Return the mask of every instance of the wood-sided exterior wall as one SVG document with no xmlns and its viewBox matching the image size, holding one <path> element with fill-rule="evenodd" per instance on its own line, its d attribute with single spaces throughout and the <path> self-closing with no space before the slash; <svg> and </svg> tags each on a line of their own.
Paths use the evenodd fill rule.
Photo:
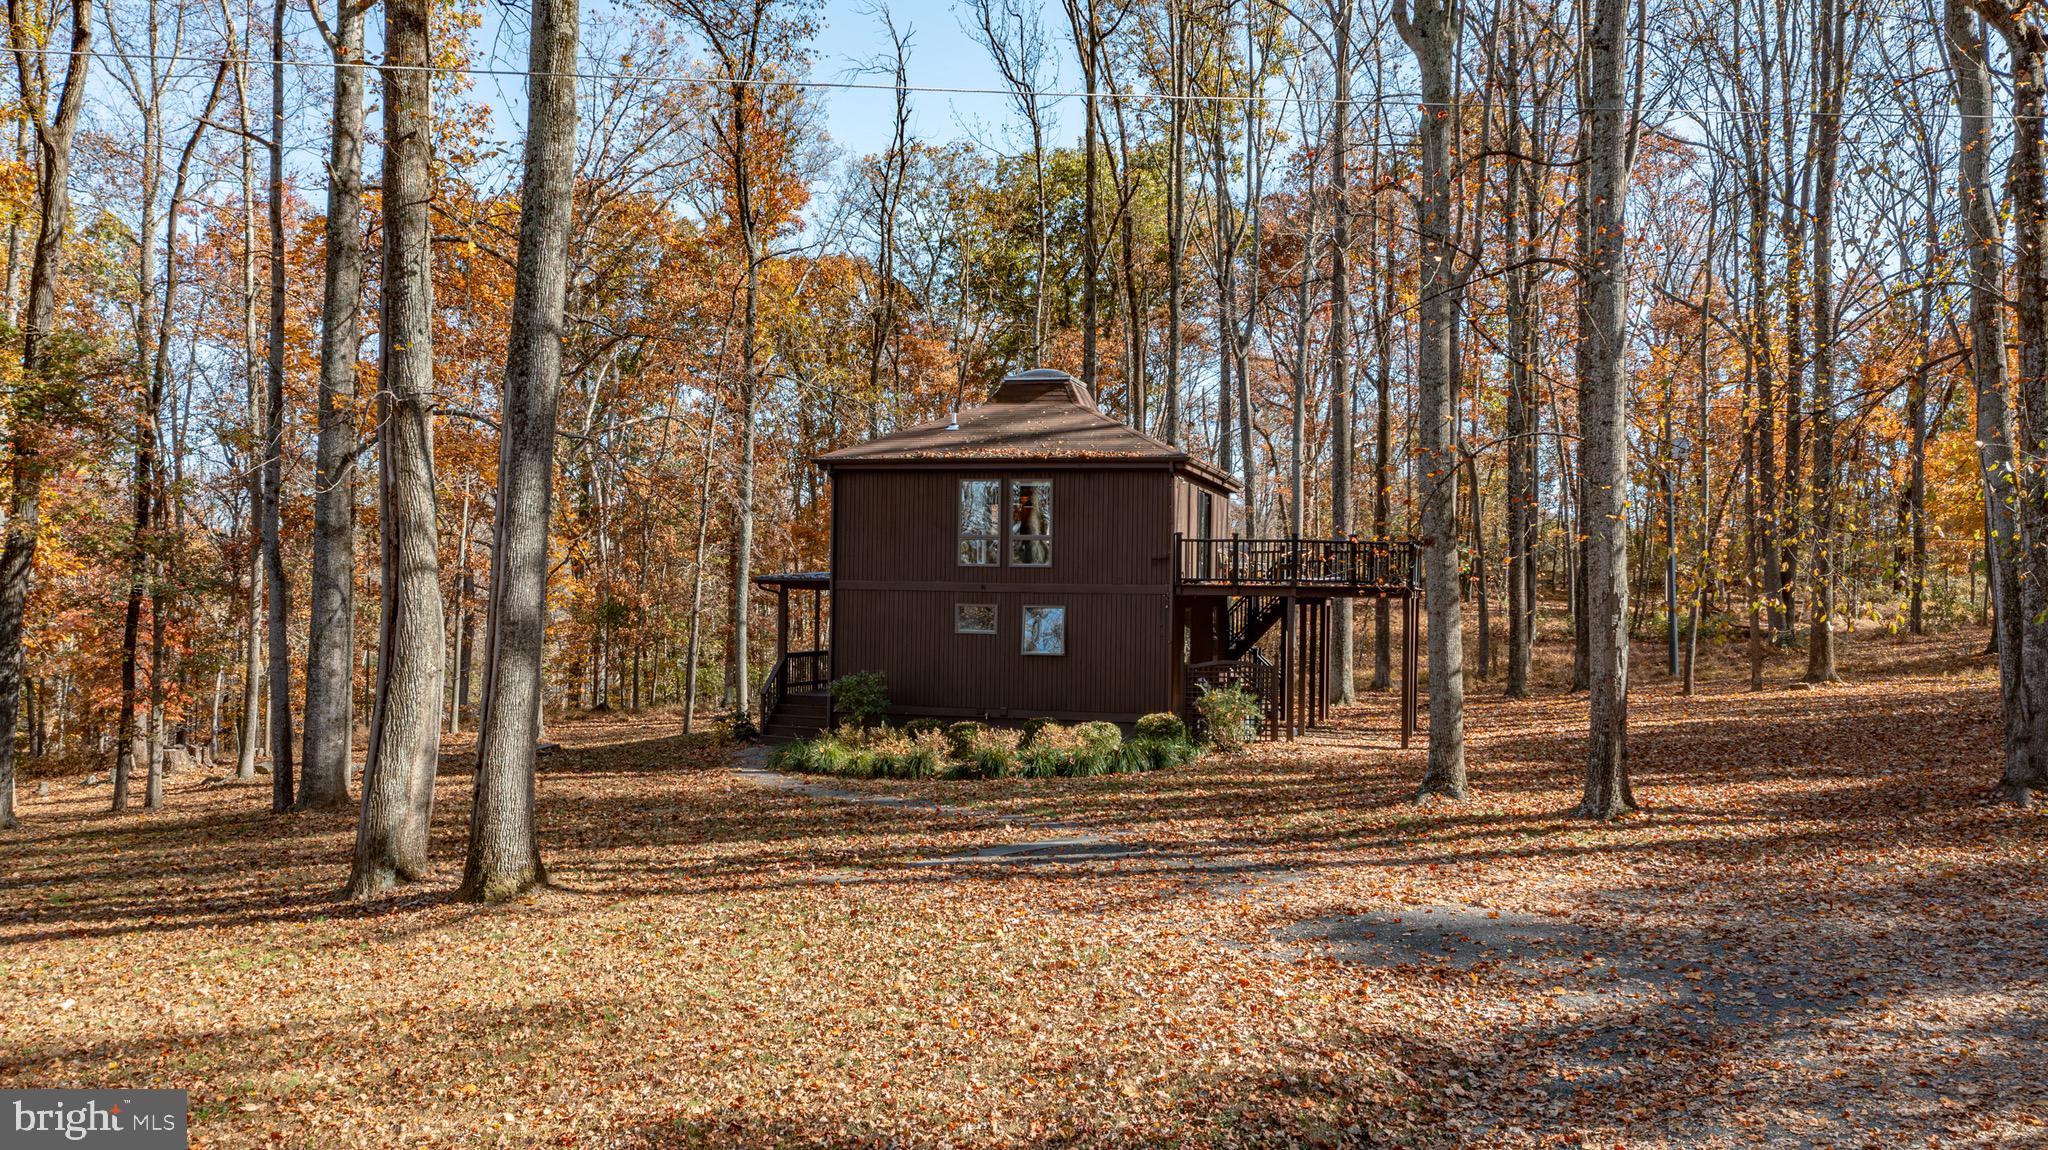
<svg viewBox="0 0 2048 1150">
<path fill-rule="evenodd" d="M 893 709 L 899 716 L 1012 720 L 1042 716 L 1068 721 L 1101 720 L 1129 723 L 1145 713 L 1177 709 L 1181 675 L 1181 613 L 1176 603 L 1173 564 L 1175 534 L 1194 534 L 1228 521 L 1228 493 L 1203 478 L 1168 465 L 1123 466 L 1050 461 L 979 468 L 895 464 L 833 467 L 831 644 L 835 676 L 877 670 L 886 676 Z M 967 479 L 1051 480 L 1052 560 L 1050 567 L 1013 567 L 1005 544 L 999 566 L 962 566 L 958 549 L 960 483 Z M 1022 651 L 1022 617 L 1026 605 L 1066 608 L 1066 654 L 1029 656 Z M 955 606 L 966 602 L 996 606 L 995 634 L 962 634 L 955 630 Z M 1210 492 L 1211 524 L 1196 523 L 1200 489 Z"/>
</svg>

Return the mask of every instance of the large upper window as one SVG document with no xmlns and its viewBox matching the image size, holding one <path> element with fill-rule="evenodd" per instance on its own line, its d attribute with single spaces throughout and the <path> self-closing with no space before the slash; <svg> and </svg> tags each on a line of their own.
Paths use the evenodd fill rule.
<svg viewBox="0 0 2048 1150">
<path fill-rule="evenodd" d="M 1010 521 L 1010 563 L 1016 566 L 1049 566 L 1051 562 L 1052 506 L 1052 484 L 1050 480 L 1019 480 L 1011 482 Z"/>
<path fill-rule="evenodd" d="M 1052 480 L 1044 479 L 1004 481 L 993 479 L 964 479 L 959 482 L 957 562 L 962 566 L 1001 566 L 1006 560 L 1011 566 L 1042 567 L 1051 566 Z M 1006 485 L 1008 498 L 1007 517 L 1003 509 Z"/>
<path fill-rule="evenodd" d="M 1000 564 L 1002 523 L 1001 516 L 1001 482 L 993 479 L 970 479 L 959 482 L 958 563 L 963 566 L 995 566 Z"/>
</svg>

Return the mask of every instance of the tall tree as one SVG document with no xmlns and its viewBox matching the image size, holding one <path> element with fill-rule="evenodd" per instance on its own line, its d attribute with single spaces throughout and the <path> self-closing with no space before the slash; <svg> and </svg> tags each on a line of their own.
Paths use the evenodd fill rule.
<svg viewBox="0 0 2048 1150">
<path fill-rule="evenodd" d="M 442 711 L 444 658 L 433 443 L 433 288 L 431 271 L 432 125 L 428 0 L 390 0 L 385 7 L 383 218 L 379 384 L 379 496 L 383 598 L 374 703 L 349 897 L 365 900 L 425 874 Z"/>
<path fill-rule="evenodd" d="M 579 23 L 578 0 L 538 0 L 533 9 L 518 263 L 508 338 L 500 436 L 498 509 L 486 629 L 485 690 L 478 732 L 478 768 L 462 897 L 491 903 L 515 896 L 546 879 L 534 830 L 535 757 L 541 713 L 554 459 L 574 195 L 577 123 L 576 83 Z"/>
<path fill-rule="evenodd" d="M 1455 437 L 1456 404 L 1451 384 L 1460 294 L 1470 270 L 1462 266 L 1453 230 L 1451 134 L 1456 122 L 1451 86 L 1463 16 L 1460 0 L 1413 0 L 1394 0 L 1393 13 L 1399 34 L 1416 57 L 1422 78 L 1419 152 L 1421 189 L 1416 208 L 1420 260 L 1415 410 L 1427 624 L 1429 692 L 1429 742 L 1426 771 L 1417 796 L 1462 799 L 1467 793 L 1463 714 L 1464 695 L 1457 495 L 1458 465 Z"/>
<path fill-rule="evenodd" d="M 288 0 L 274 0 L 272 34 L 270 129 L 266 143 L 269 167 L 266 192 L 270 247 L 264 419 L 261 434 L 260 534 L 266 590 L 268 665 L 268 720 L 274 812 L 288 810 L 295 801 L 295 791 L 290 650 L 288 641 L 289 593 L 281 535 L 283 487 L 286 264 L 284 156 L 285 108 L 285 26 Z"/>
<path fill-rule="evenodd" d="M 1349 249 L 1351 235 L 1349 192 L 1349 132 L 1353 111 L 1351 103 L 1351 38 L 1353 19 L 1353 0 L 1334 0 L 1332 38 L 1335 104 L 1331 121 L 1330 166 L 1332 221 L 1330 268 L 1329 348 L 1331 455 L 1330 495 L 1332 533 L 1340 539 L 1351 535 L 1354 523 L 1352 390 Z M 1347 704 L 1356 701 L 1354 604 L 1350 598 L 1338 598 L 1331 612 L 1330 676 L 1334 701 Z"/>
<path fill-rule="evenodd" d="M 1627 761 L 1628 618 L 1627 447 L 1626 319 L 1626 202 L 1632 143 L 1626 94 L 1628 59 L 1628 0 L 1595 0 L 1587 35 L 1585 210 L 1587 230 L 1581 296 L 1586 311 L 1580 353 L 1581 504 L 1587 555 L 1586 606 L 1589 634 L 1589 729 L 1584 796 L 1577 811 L 1582 817 L 1606 819 L 1634 808 Z"/>
<path fill-rule="evenodd" d="M 1989 170 L 1992 145 L 1991 78 L 1984 36 L 1976 9 L 1965 0 L 1945 0 L 1945 40 L 1962 125 L 1958 138 L 1957 185 L 1968 255 L 1969 325 L 1976 443 L 1984 494 L 1991 561 L 1986 572 L 2000 676 L 2005 755 L 1999 787 L 2010 797 L 2026 802 L 2044 778 L 2032 751 L 2022 664 L 2024 642 L 2019 560 L 2024 550 L 2018 535 L 2004 307 L 2001 289 L 2003 225 Z"/>
<path fill-rule="evenodd" d="M 2025 749 L 2019 763 L 2010 754 L 1999 789 L 2015 801 L 2026 805 L 2048 776 L 2041 763 L 2048 754 L 2048 583 L 2048 471 L 2037 463 L 2048 449 L 2048 160 L 2041 137 L 2048 120 L 2048 36 L 2027 7 L 2014 7 L 2001 0 L 1972 0 L 1972 5 L 1998 30 L 2008 49 L 2013 75 L 2011 154 L 2007 183 L 2007 210 L 2014 226 L 2011 293 L 2018 373 L 2012 384 L 2018 415 L 2013 450 L 2015 521 L 2010 545 L 2016 552 L 2017 610 L 2009 612 L 2021 640 L 2016 712 L 2007 717 L 2021 726 Z M 1988 359 L 1988 344 L 1980 333 L 1975 348 L 1979 359 Z M 1980 420 L 1988 405 L 1979 382 Z M 1990 287 L 1973 272 L 1974 286 Z M 1966 210 L 1982 210 L 1971 205 L 1966 188 Z M 2009 603 L 2013 593 L 2001 591 Z"/>
<path fill-rule="evenodd" d="M 34 132 L 37 219 L 27 304 L 21 318 L 21 381 L 13 392 L 8 412 L 8 463 L 10 486 L 0 558 L 0 829 L 17 825 L 14 797 L 16 739 L 22 699 L 23 637 L 28 594 L 39 534 L 42 489 L 52 466 L 49 420 L 60 411 L 69 388 L 62 365 L 52 348 L 70 205 L 69 187 L 73 142 L 86 95 L 92 50 L 92 9 L 90 0 L 73 0 L 67 7 L 71 42 L 64 53 L 43 50 L 56 39 L 57 8 L 45 11 L 22 0 L 8 0 L 8 48 L 16 68 L 19 100 Z"/>
<path fill-rule="evenodd" d="M 357 430 L 355 419 L 364 256 L 362 237 L 362 152 L 365 114 L 364 9 L 353 0 L 338 0 L 333 26 L 322 28 L 334 65 L 318 395 L 313 526 L 300 805 L 309 808 L 345 808 L 352 763 L 356 477 Z"/>
<path fill-rule="evenodd" d="M 1850 9 L 1842 0 L 1818 0 L 1816 85 L 1821 89 L 1812 129 L 1815 144 L 1812 252 L 1813 371 L 1812 444 L 1810 493 L 1812 502 L 1810 552 L 1811 574 L 1807 682 L 1828 682 L 1837 679 L 1834 652 L 1834 570 L 1832 560 L 1833 513 L 1835 494 L 1835 376 L 1838 361 L 1834 234 L 1844 100 L 1853 52 L 1847 41 Z"/>
</svg>

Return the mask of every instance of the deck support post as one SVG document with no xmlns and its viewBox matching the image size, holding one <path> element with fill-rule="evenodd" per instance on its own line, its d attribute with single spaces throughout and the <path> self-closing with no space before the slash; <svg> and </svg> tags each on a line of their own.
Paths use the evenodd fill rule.
<svg viewBox="0 0 2048 1150">
<path fill-rule="evenodd" d="M 1403 597 L 1403 626 L 1402 649 L 1403 664 L 1401 688 L 1401 746 L 1405 749 L 1409 746 L 1417 725 L 1418 627 L 1417 599 L 1412 592 Z"/>
<path fill-rule="evenodd" d="M 789 649 L 789 630 L 790 618 L 788 589 L 784 587 L 777 587 L 777 638 L 776 653 L 778 663 L 787 656 Z"/>
<path fill-rule="evenodd" d="M 1289 595 L 1283 602 L 1280 679 L 1282 696 L 1280 701 L 1281 723 L 1285 738 L 1291 742 L 1295 737 L 1294 716 L 1295 687 L 1294 683 L 1295 663 L 1293 651 L 1295 631 L 1295 599 Z"/>
</svg>

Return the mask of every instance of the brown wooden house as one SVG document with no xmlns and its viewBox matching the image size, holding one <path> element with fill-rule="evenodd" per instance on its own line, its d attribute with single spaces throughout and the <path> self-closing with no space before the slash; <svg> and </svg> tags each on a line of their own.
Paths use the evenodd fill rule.
<svg viewBox="0 0 2048 1150">
<path fill-rule="evenodd" d="M 1268 734 L 1289 735 L 1322 719 L 1327 695 L 1327 602 L 1334 596 L 1385 596 L 1403 601 L 1413 634 L 1414 547 L 1407 542 L 1238 538 L 1230 533 L 1233 479 L 1202 460 L 1102 413 L 1082 383 L 1059 371 L 1038 368 L 1005 378 L 987 403 L 818 457 L 832 484 L 831 571 L 761 576 L 755 583 L 778 594 L 778 660 L 762 689 L 761 712 L 770 735 L 795 735 L 830 720 L 822 689 L 835 676 L 879 670 L 899 717 L 1132 721 L 1149 712 L 1187 711 L 1200 681 L 1240 683 L 1266 702 Z M 1403 738 L 1413 726 L 1413 652 L 1409 643 L 1403 693 Z M 807 622 L 810 649 L 791 650 Z"/>
</svg>

